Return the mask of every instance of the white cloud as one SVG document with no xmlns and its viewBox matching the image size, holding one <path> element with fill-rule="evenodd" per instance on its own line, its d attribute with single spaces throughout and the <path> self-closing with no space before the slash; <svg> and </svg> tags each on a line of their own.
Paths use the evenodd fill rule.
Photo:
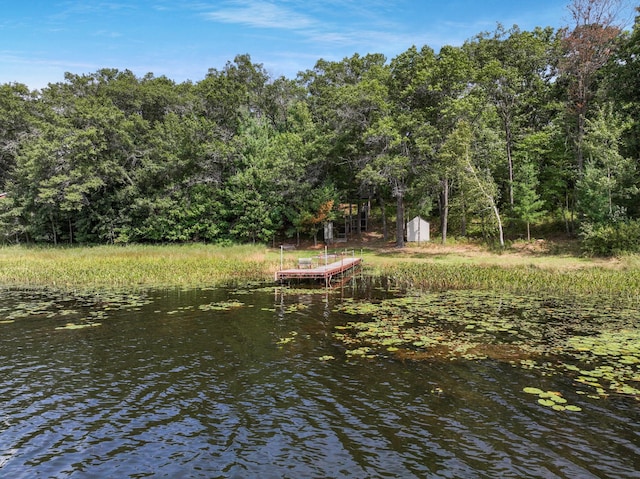
<svg viewBox="0 0 640 479">
<path fill-rule="evenodd" d="M 277 4 L 260 0 L 254 1 L 232 2 L 237 6 L 231 6 L 208 12 L 203 14 L 206 19 L 228 23 L 241 24 L 257 28 L 271 28 L 295 30 L 302 30 L 313 27 L 317 24 L 311 17 L 294 11 Z"/>
<path fill-rule="evenodd" d="M 386 15 L 395 2 L 374 0 L 365 8 L 360 1 L 346 0 L 301 1 L 297 0 L 230 0 L 220 8 L 200 14 L 208 20 L 257 28 L 266 28 L 284 31 L 292 31 L 316 49 L 369 48 L 374 45 L 378 51 L 397 45 L 408 47 L 416 41 L 415 33 L 398 33 L 403 31 L 402 26 L 390 20 Z"/>
</svg>

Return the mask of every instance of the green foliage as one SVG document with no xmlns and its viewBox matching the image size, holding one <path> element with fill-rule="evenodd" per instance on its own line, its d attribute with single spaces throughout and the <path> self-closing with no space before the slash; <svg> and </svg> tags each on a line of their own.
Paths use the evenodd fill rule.
<svg viewBox="0 0 640 479">
<path fill-rule="evenodd" d="M 25 85 L 17 84 L 5 84 L 0 86 L 0 191 L 4 191 L 6 183 L 15 167 L 17 155 L 19 151 L 21 141 L 24 136 L 31 134 L 35 125 L 37 111 L 34 107 L 33 96 Z"/>
<path fill-rule="evenodd" d="M 387 206 L 395 205 L 396 245 L 404 246 L 405 211 L 427 213 L 440 220 L 441 239 L 446 243 L 449 215 L 463 237 L 470 228 L 481 228 L 486 240 L 501 232 L 501 212 L 509 212 L 529 227 L 548 209 L 565 223 L 567 233 L 575 233 L 578 222 L 600 224 L 640 217 L 637 131 L 640 123 L 637 89 L 638 23 L 630 35 L 604 24 L 590 30 L 580 23 L 570 30 L 502 28 L 470 38 L 462 47 L 445 46 L 437 53 L 428 47 L 412 47 L 389 61 L 381 54 L 354 55 L 339 61 L 320 60 L 296 79 L 273 78 L 246 54 L 237 56 L 220 69 L 210 69 L 203 81 L 179 83 L 149 74 L 139 79 L 129 70 L 102 69 L 90 74 L 65 74 L 65 80 L 33 93 L 20 84 L 0 85 L 0 194 L 0 235 L 4 242 L 98 243 L 225 241 L 270 242 L 297 235 L 316 238 L 322 224 L 316 220 L 323 205 L 367 198 L 381 207 L 386 239 Z M 586 90 L 578 93 L 575 70 L 590 52 L 598 56 L 582 76 Z M 606 11 L 609 2 L 589 2 Z M 576 55 L 566 54 L 573 45 Z"/>
<path fill-rule="evenodd" d="M 619 255 L 627 253 L 640 253 L 640 220 L 629 220 L 603 224 L 598 224 L 586 223 L 581 226 L 582 248 L 583 252 L 589 255 L 600 256 L 610 256 Z"/>
<path fill-rule="evenodd" d="M 538 178 L 534 163 L 524 163 L 520 165 L 519 170 L 516 176 L 516 182 L 514 186 L 516 202 L 513 208 L 513 210 L 517 217 L 527 225 L 527 240 L 530 240 L 530 224 L 545 216 L 544 203 L 537 192 L 538 184 Z"/>
<path fill-rule="evenodd" d="M 619 49 L 615 52 L 615 56 L 608 66 L 605 86 L 608 96 L 615 102 L 617 110 L 624 112 L 632 121 L 628 130 L 624 133 L 623 142 L 625 149 L 625 156 L 636 158 L 640 157 L 640 103 L 638 99 L 640 95 L 640 7 L 637 6 L 635 22 L 631 34 L 621 39 Z"/>
<path fill-rule="evenodd" d="M 609 221 L 616 221 L 625 216 L 624 201 L 636 193 L 637 189 L 633 183 L 634 172 L 634 164 L 629 158 L 624 158 L 620 152 L 620 145 L 623 131 L 629 126 L 622 119 L 619 114 L 615 113 L 611 105 L 607 104 L 598 109 L 596 116 L 586 122 L 584 148 L 587 158 L 585 164 L 584 175 L 578 180 L 578 207 L 586 222 L 593 223 L 603 223 Z"/>
</svg>

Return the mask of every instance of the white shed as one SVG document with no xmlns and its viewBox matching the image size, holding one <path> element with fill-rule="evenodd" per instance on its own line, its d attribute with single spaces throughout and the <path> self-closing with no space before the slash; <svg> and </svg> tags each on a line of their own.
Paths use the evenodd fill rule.
<svg viewBox="0 0 640 479">
<path fill-rule="evenodd" d="M 407 242 L 421 242 L 430 240 L 430 223 L 418 216 L 407 222 Z"/>
</svg>

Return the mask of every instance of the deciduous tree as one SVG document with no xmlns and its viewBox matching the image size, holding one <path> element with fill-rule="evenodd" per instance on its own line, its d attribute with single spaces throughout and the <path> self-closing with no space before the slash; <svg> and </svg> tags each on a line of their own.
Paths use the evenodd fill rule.
<svg viewBox="0 0 640 479">
<path fill-rule="evenodd" d="M 583 145 L 586 123 L 591 104 L 596 93 L 599 73 L 614 53 L 617 39 L 622 31 L 617 20 L 624 0 L 573 0 L 568 7 L 573 24 L 565 30 L 562 40 L 563 56 L 560 62 L 560 68 L 567 86 L 568 108 L 575 120 L 573 137 L 578 173 L 582 173 L 584 162 L 584 150 Z"/>
</svg>

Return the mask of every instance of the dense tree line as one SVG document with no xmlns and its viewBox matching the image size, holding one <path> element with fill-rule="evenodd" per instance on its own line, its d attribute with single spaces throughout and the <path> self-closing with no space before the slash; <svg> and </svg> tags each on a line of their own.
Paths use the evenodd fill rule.
<svg viewBox="0 0 640 479">
<path fill-rule="evenodd" d="M 177 84 L 168 78 L 107 69 L 84 75 L 67 74 L 64 80 L 35 92 L 18 83 L 0 85 L 0 193 L 0 232 L 4 242 L 101 243 L 206 241 L 272 241 L 301 236 L 314 237 L 342 202 L 365 198 L 378 209 L 384 229 L 395 219 L 396 243 L 402 247 L 405 215 L 422 214 L 436 223 L 443 243 L 449 235 L 482 234 L 504 245 L 505 235 L 525 235 L 544 222 L 595 243 L 594 252 L 617 235 L 634 236 L 640 216 L 640 25 L 638 18 L 631 32 L 622 31 L 612 14 L 615 0 L 575 0 L 569 7 L 575 24 L 563 29 L 539 28 L 525 32 L 516 27 L 481 33 L 459 47 L 445 46 L 437 53 L 428 47 L 412 47 L 390 60 L 379 54 L 354 55 L 337 62 L 319 60 L 313 69 L 300 73 L 296 79 L 273 78 L 247 55 L 240 55 L 220 69 L 210 69 L 203 81 Z"/>
</svg>

